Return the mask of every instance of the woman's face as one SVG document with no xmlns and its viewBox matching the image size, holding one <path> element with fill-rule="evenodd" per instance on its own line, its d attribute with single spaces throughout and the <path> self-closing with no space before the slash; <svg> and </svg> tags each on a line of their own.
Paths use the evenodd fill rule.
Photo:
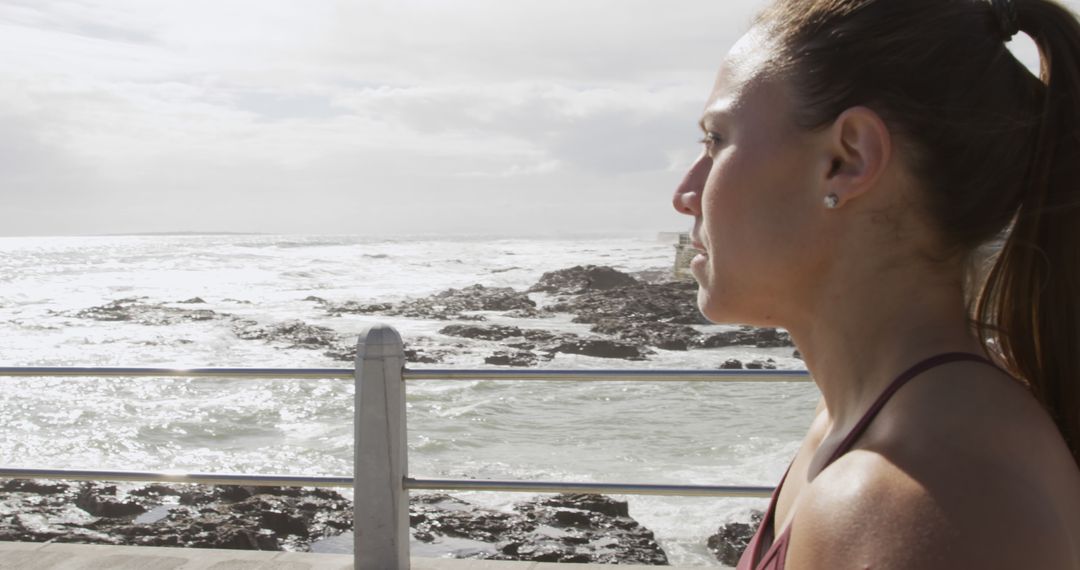
<svg viewBox="0 0 1080 570">
<path fill-rule="evenodd" d="M 816 182 L 829 161 L 814 143 L 816 134 L 798 128 L 791 119 L 792 101 L 784 82 L 761 73 L 770 50 L 765 39 L 752 31 L 735 44 L 722 66 L 700 122 L 704 134 L 703 151 L 674 193 L 674 207 L 680 212 L 694 217 L 692 237 L 695 247 L 702 251 L 691 263 L 692 272 L 699 284 L 698 305 L 705 316 L 715 322 L 735 322 L 767 326 L 784 326 L 777 318 L 798 309 L 798 294 L 811 285 L 814 273 L 823 262 L 818 230 L 824 212 L 823 195 Z"/>
</svg>

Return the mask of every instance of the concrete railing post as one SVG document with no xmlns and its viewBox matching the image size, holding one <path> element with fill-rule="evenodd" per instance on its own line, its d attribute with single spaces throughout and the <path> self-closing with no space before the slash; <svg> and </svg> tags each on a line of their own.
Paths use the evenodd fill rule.
<svg viewBox="0 0 1080 570">
<path fill-rule="evenodd" d="M 409 566 L 409 531 L 408 494 L 404 487 L 404 478 L 407 472 L 407 455 L 405 389 L 402 373 L 404 364 L 403 344 L 400 335 L 390 326 L 375 323 L 361 332 L 358 343 L 355 369 L 354 464 L 354 564 L 356 570 L 407 570 Z"/>
</svg>

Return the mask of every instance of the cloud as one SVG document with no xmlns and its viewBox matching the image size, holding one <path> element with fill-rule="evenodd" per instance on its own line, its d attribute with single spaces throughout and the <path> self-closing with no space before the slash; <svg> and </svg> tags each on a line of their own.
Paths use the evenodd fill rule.
<svg viewBox="0 0 1080 570">
<path fill-rule="evenodd" d="M 333 0 L 309 2 L 298 0 L 5 0 L 0 11 L 0 233 L 62 233 L 175 230 L 379 232 L 419 226 L 434 231 L 471 231 L 486 226 L 523 230 L 682 226 L 667 204 L 668 192 L 697 151 L 695 123 L 721 57 L 763 4 L 763 0 L 688 0 L 671 5 L 648 0 Z"/>
</svg>

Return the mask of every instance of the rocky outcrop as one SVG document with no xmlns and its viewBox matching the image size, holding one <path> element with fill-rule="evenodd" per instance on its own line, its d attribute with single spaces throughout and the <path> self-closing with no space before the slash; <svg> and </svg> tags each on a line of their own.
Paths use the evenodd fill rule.
<svg viewBox="0 0 1080 570">
<path fill-rule="evenodd" d="M 653 352 L 637 344 L 620 341 L 595 338 L 581 338 L 568 340 L 555 345 L 546 350 L 553 352 L 581 355 L 602 358 L 607 358 L 631 360 L 643 360 Z"/>
<path fill-rule="evenodd" d="M 607 290 L 639 284 L 638 280 L 627 274 L 606 266 L 585 265 L 544 273 L 538 282 L 530 288 L 527 292 L 540 292 L 555 293 L 565 295 L 574 295 L 584 293 L 588 291 Z"/>
<path fill-rule="evenodd" d="M 654 535 L 629 516 L 626 502 L 592 494 L 565 494 L 526 501 L 515 505 L 511 513 L 478 508 L 446 495 L 431 495 L 418 498 L 411 503 L 410 520 L 416 540 L 433 543 L 443 537 L 463 538 L 479 542 L 486 546 L 461 553 L 464 557 L 499 560 L 519 560 L 540 562 L 667 565 L 667 557 L 656 541 Z"/>
<path fill-rule="evenodd" d="M 585 323 L 598 323 L 607 319 L 622 319 L 637 322 L 656 322 L 680 324 L 705 324 L 709 322 L 700 314 L 696 302 L 697 285 L 678 281 L 659 284 L 639 283 L 613 289 L 587 291 L 577 296 L 562 297 L 546 309 L 553 311 L 575 314 L 574 322 Z"/>
<path fill-rule="evenodd" d="M 412 346 L 408 342 L 402 347 L 406 363 L 415 364 L 415 363 L 428 364 L 442 363 L 447 358 L 463 347 L 459 345 L 446 348 L 439 348 L 428 346 Z M 338 361 L 351 363 L 355 362 L 357 345 L 354 339 L 345 338 L 336 343 L 323 353 L 327 357 Z M 422 338 L 414 340 L 426 340 Z"/>
<path fill-rule="evenodd" d="M 252 320 L 244 319 L 237 319 L 232 324 L 232 330 L 237 337 L 247 340 L 261 340 L 285 345 L 289 348 L 327 349 L 339 342 L 339 335 L 328 327 L 309 325 L 299 320 L 292 320 L 271 324 L 262 324 Z"/>
<path fill-rule="evenodd" d="M 510 339 L 522 339 L 506 345 L 514 350 L 512 354 L 506 351 L 501 351 L 487 358 L 486 363 L 518 366 L 525 362 L 535 362 L 539 359 L 550 360 L 557 353 L 578 354 L 602 358 L 610 358 L 636 360 L 644 359 L 651 351 L 638 342 L 626 342 L 614 339 L 583 337 L 570 333 L 559 334 L 541 330 L 522 329 L 518 327 L 497 325 L 450 325 L 440 330 L 442 334 L 480 340 L 499 341 Z"/>
<path fill-rule="evenodd" d="M 595 324 L 590 330 L 596 333 L 611 335 L 623 340 L 642 345 L 653 346 L 667 350 L 685 351 L 696 344 L 701 335 L 698 331 L 689 326 L 662 322 L 610 318 L 602 320 Z"/>
<path fill-rule="evenodd" d="M 438 320 L 485 320 L 482 316 L 467 314 L 476 311 L 523 312 L 528 313 L 536 310 L 536 305 L 526 294 L 510 288 L 488 287 L 477 284 L 460 289 L 449 289 L 425 298 L 416 299 L 395 303 L 379 303 L 369 304 L 353 302 L 335 303 L 316 297 L 308 297 L 307 300 L 320 303 L 329 314 L 336 316 L 347 314 L 378 314 Z"/>
<path fill-rule="evenodd" d="M 312 543 L 352 530 L 353 510 L 351 502 L 332 490 L 304 488 L 150 484 L 122 490 L 107 484 L 10 480 L 0 485 L 0 540 L 32 542 L 54 541 L 59 542 L 265 550 L 308 551 Z M 667 559 L 652 533 L 628 516 L 627 503 L 598 495 L 563 495 L 535 498 L 517 504 L 511 512 L 490 511 L 445 495 L 417 495 L 410 500 L 410 523 L 415 540 L 434 543 L 453 538 L 475 540 L 474 547 L 450 553 L 460 557 L 506 560 L 606 563 L 667 564 Z"/>
<path fill-rule="evenodd" d="M 720 365 L 718 369 L 738 369 L 761 370 L 775 370 L 778 366 L 773 358 L 762 359 L 755 359 L 744 364 L 742 361 L 733 358 L 727 360 Z"/>
<path fill-rule="evenodd" d="M 453 325 L 449 325 L 440 329 L 439 333 L 444 335 L 474 339 L 481 340 L 493 340 L 498 341 L 510 338 L 521 337 L 525 336 L 525 331 L 515 326 L 493 325 L 466 325 L 457 324 Z"/>
<path fill-rule="evenodd" d="M 711 335 L 698 341 L 698 346 L 705 348 L 712 348 L 734 346 L 752 346 L 760 348 L 790 347 L 794 346 L 788 333 L 772 328 L 758 328 L 743 326 L 739 330 L 722 332 Z"/>
<path fill-rule="evenodd" d="M 747 513 L 741 513 L 718 528 L 717 532 L 710 536 L 707 541 L 707 546 L 721 563 L 728 566 L 736 566 L 761 522 L 764 514 L 761 510 L 754 510 Z"/>
<path fill-rule="evenodd" d="M 533 366 L 539 362 L 541 358 L 533 352 L 526 350 L 507 350 L 505 351 L 497 351 L 485 358 L 485 364 L 496 366 L 523 367 Z"/>
<path fill-rule="evenodd" d="M 229 315 L 206 309 L 193 309 L 172 307 L 162 303 L 150 303 L 146 301 L 146 297 L 129 297 L 112 301 L 103 305 L 83 309 L 73 313 L 73 317 L 102 321 L 129 321 L 145 325 L 160 326 L 196 321 L 206 321 L 221 318 L 229 317 Z"/>
<path fill-rule="evenodd" d="M 335 535 L 352 528 L 351 503 L 335 492 L 325 490 L 276 487 L 261 488 L 234 486 L 148 485 L 121 492 L 116 486 L 98 483 L 39 482 L 9 479 L 2 487 L 3 495 L 0 504 L 0 540 L 39 542 L 44 541 L 265 550 L 307 550 L 312 541 Z"/>
</svg>

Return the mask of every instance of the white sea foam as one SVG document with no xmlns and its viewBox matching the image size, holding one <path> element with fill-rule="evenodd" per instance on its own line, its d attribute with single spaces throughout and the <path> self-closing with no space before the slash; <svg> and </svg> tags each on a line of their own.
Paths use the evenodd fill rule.
<svg viewBox="0 0 1080 570">
<path fill-rule="evenodd" d="M 670 267 L 672 247 L 643 237 L 579 240 L 373 240 L 342 236 L 142 236 L 130 237 L 0 239 L 0 329 L 4 337 L 1 365 L 348 367 L 315 351 L 237 339 L 228 322 L 217 320 L 160 326 L 76 318 L 78 310 L 133 296 L 175 307 L 206 309 L 267 323 L 297 319 L 350 336 L 375 319 L 397 326 L 405 339 L 446 347 L 460 341 L 437 333 L 447 322 L 388 317 L 327 316 L 308 295 L 335 301 L 390 302 L 476 284 L 527 289 L 546 271 L 582 264 L 606 264 L 628 272 Z M 415 476 L 716 484 L 775 484 L 794 450 L 816 401 L 815 390 L 807 384 L 601 383 L 430 382 L 409 385 L 410 470 Z M 185 379 L 1 379 L 0 414 L 0 458 L 5 465 L 69 468 L 169 469 L 325 475 L 350 473 L 352 466 L 352 387 L 348 382 Z M 762 501 L 630 496 L 631 514 L 655 531 L 675 563 L 713 564 L 703 540 L 730 513 Z M 685 352 L 659 350 L 646 362 L 628 362 L 562 354 L 543 366 L 559 368 L 713 368 L 728 358 L 774 358 L 781 368 L 801 368 L 789 349 L 731 348 Z M 532 321 L 491 314 L 489 322 L 586 334 L 589 328 L 564 316 Z M 439 367 L 478 367 L 497 343 L 477 342 Z M 465 500 L 505 510 L 521 495 L 464 492 Z M 196 296 L 207 304 L 177 304 Z"/>
</svg>

